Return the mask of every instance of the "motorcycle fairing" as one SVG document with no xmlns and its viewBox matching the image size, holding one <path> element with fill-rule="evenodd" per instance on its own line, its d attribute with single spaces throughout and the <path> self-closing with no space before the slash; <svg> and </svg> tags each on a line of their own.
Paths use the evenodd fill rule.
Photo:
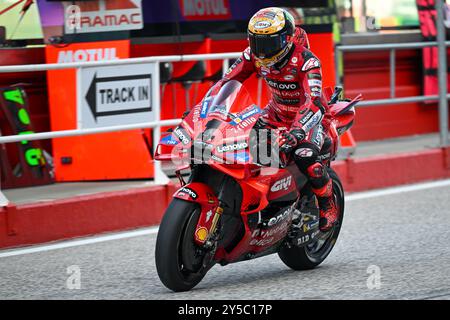
<svg viewBox="0 0 450 320">
<path fill-rule="evenodd" d="M 340 101 L 330 106 L 330 113 L 334 123 L 337 131 L 339 135 L 341 135 L 352 127 L 354 120 L 356 111 L 355 110 L 355 105 L 362 100 L 362 96 L 358 95 L 357 97 L 350 101 Z"/>
<path fill-rule="evenodd" d="M 174 197 L 186 201 L 198 203 L 200 205 L 201 211 L 195 234 L 195 241 L 200 245 L 204 244 L 211 229 L 213 222 L 214 216 L 219 205 L 219 202 L 213 190 L 207 185 L 203 183 L 192 182 L 182 187 L 174 193 Z"/>
</svg>

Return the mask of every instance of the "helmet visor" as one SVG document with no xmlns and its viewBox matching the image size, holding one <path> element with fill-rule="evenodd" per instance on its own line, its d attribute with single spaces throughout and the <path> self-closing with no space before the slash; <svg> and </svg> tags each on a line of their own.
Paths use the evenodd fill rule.
<svg viewBox="0 0 450 320">
<path fill-rule="evenodd" d="M 280 52 L 287 44 L 286 34 L 264 35 L 254 34 L 250 32 L 248 34 L 251 51 L 258 57 L 264 58 L 268 58 L 273 56 Z"/>
</svg>

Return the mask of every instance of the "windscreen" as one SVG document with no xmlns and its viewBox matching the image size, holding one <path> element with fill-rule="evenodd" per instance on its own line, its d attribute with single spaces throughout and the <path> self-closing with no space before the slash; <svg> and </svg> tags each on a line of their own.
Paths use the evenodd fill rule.
<svg viewBox="0 0 450 320">
<path fill-rule="evenodd" d="M 224 120 L 228 118 L 233 119 L 233 114 L 241 111 L 247 107 L 253 105 L 253 101 L 245 87 L 239 82 L 235 80 L 230 80 L 221 86 L 217 85 L 212 87 L 205 98 L 202 103 L 201 114 L 202 118 L 209 117 L 218 117 Z"/>
</svg>

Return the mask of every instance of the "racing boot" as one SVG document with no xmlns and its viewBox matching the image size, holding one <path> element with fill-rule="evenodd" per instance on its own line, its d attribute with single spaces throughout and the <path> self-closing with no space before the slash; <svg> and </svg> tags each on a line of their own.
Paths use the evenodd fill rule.
<svg viewBox="0 0 450 320">
<path fill-rule="evenodd" d="M 337 206 L 335 202 L 335 197 L 333 193 L 333 183 L 324 165 L 319 162 L 317 162 L 307 168 L 307 175 L 311 183 L 313 193 L 316 195 L 320 211 L 320 216 L 319 227 L 320 231 L 325 232 L 330 230 L 338 220 L 339 214 Z"/>
<path fill-rule="evenodd" d="M 336 223 L 338 221 L 339 215 L 337 206 L 335 202 L 335 199 L 332 188 L 332 181 L 330 178 L 325 186 L 319 189 L 313 189 L 313 191 L 317 196 L 320 212 L 320 220 L 319 225 L 320 231 L 325 232 L 329 231 Z"/>
</svg>

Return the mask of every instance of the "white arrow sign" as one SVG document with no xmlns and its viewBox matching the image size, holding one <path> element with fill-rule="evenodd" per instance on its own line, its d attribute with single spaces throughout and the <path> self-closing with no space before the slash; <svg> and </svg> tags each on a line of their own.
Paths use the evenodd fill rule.
<svg viewBox="0 0 450 320">
<path fill-rule="evenodd" d="M 87 68 L 81 71 L 81 78 L 79 91 L 81 103 L 79 112 L 81 127 L 87 128 L 116 125 L 131 124 L 146 122 L 154 120 L 152 95 L 152 76 L 154 72 L 154 64 L 146 64 L 144 65 L 133 65 L 113 67 Z"/>
</svg>

